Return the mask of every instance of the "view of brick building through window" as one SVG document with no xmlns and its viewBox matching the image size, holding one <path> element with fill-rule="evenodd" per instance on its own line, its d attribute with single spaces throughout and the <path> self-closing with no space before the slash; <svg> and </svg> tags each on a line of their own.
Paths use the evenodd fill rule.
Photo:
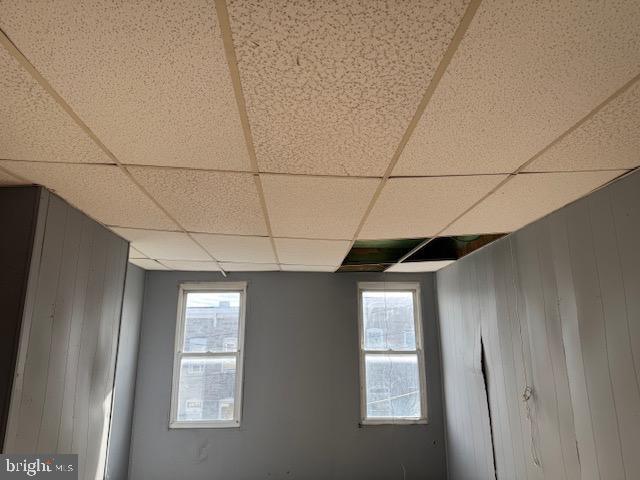
<svg viewBox="0 0 640 480">
<path fill-rule="evenodd" d="M 185 313 L 183 356 L 181 361 L 177 415 L 177 421 L 233 421 L 234 413 L 236 378 L 236 354 L 238 350 L 240 308 L 240 292 L 188 292 Z M 207 353 L 217 355 L 203 357 L 199 355 Z"/>
</svg>

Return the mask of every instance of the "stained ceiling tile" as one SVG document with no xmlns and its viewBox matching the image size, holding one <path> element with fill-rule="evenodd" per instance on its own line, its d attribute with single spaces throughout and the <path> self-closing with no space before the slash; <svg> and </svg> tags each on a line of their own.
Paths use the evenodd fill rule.
<svg viewBox="0 0 640 480">
<path fill-rule="evenodd" d="M 231 262 L 222 262 L 221 264 L 223 269 L 228 272 L 235 271 L 278 271 L 279 269 L 278 264 L 272 263 L 253 263 Z"/>
<path fill-rule="evenodd" d="M 150 258 L 161 260 L 182 260 L 211 261 L 211 259 L 203 249 L 186 234 L 181 232 L 147 230 L 127 228 L 116 228 L 111 229 L 117 234 L 129 240 L 134 248 Z"/>
<path fill-rule="evenodd" d="M 451 221 L 496 186 L 507 176 L 501 175 L 436 177 L 432 178 L 392 178 L 385 185 L 359 236 L 362 239 L 418 238 L 434 236 Z"/>
<path fill-rule="evenodd" d="M 269 217 L 274 235 L 284 237 L 320 238 L 329 239 L 351 239 L 380 181 L 379 179 L 295 176 L 278 175 L 261 175 Z"/>
<path fill-rule="evenodd" d="M 0 165 L 10 172 L 42 185 L 52 190 L 79 209 L 103 224 L 131 227 L 174 230 L 178 228 L 131 180 L 121 169 L 113 165 L 77 164 L 61 164 L 53 163 L 0 161 Z"/>
<path fill-rule="evenodd" d="M 307 272 L 334 272 L 340 267 L 338 266 L 310 265 L 297 265 L 281 264 L 281 269 L 284 271 Z"/>
<path fill-rule="evenodd" d="M 188 231 L 250 235 L 266 235 L 267 231 L 257 190 L 253 175 L 245 173 L 214 172 L 178 169 L 170 169 L 143 167 L 128 167 L 131 173 L 178 222 Z"/>
<path fill-rule="evenodd" d="M 137 266 L 146 270 L 168 270 L 165 266 L 155 260 L 149 259 L 137 259 L 133 258 L 128 261 Z"/>
<path fill-rule="evenodd" d="M 204 0 L 188 0 L 149 2 L 108 2 L 98 0 L 55 2 L 31 2 L 8 0 L 0 3 L 0 27 L 85 122 L 122 162 L 131 163 L 242 170 L 248 169 L 250 164 L 213 2 Z M 60 134 L 45 123 L 23 122 L 15 135 L 27 130 L 34 136 L 40 125 L 47 126 L 52 138 Z M 48 142 L 43 144 L 41 155 L 50 155 Z M 31 103 L 33 114 L 45 107 Z M 64 146 L 67 139 L 59 138 L 53 145 Z"/>
<path fill-rule="evenodd" d="M 201 245 L 215 258 L 221 261 L 234 262 L 265 263 L 275 263 L 276 261 L 270 239 L 266 237 L 224 235 L 202 234 L 192 234 L 195 240 Z"/>
<path fill-rule="evenodd" d="M 608 169 L 630 169 L 640 164 L 640 80 L 628 90 L 608 104 L 589 120 L 547 150 L 526 167 L 525 171 L 566 171 Z"/>
<path fill-rule="evenodd" d="M 388 2 L 380 0 L 362 0 L 346 2 L 319 0 L 296 2 L 281 0 L 262 2 L 258 0 L 229 0 L 228 7 L 236 54 L 259 165 L 262 171 L 352 175 L 383 175 L 465 11 L 467 0 L 447 0 L 440 2 Z"/>
<path fill-rule="evenodd" d="M 147 256 L 142 253 L 134 248 L 135 247 L 130 246 L 129 251 L 129 258 L 132 259 L 140 259 L 147 258 Z"/>
<path fill-rule="evenodd" d="M 457 235 L 511 232 L 528 224 L 587 194 L 597 188 L 624 173 L 624 171 L 601 171 L 597 172 L 546 173 L 519 174 L 512 178 L 481 203 L 466 214 L 445 231 L 442 235 Z"/>
<path fill-rule="evenodd" d="M 511 172 L 531 158 L 640 72 L 640 36 L 637 31 L 640 20 L 640 2 L 617 0 L 609 2 L 528 2 L 487 0 L 482 3 L 394 170 L 393 175 L 437 175 Z"/>
<path fill-rule="evenodd" d="M 163 265 L 165 265 L 169 270 L 184 271 L 221 271 L 216 263 L 217 262 L 205 261 L 197 261 L 175 260 L 162 260 Z"/>
<path fill-rule="evenodd" d="M 441 260 L 437 261 L 430 261 L 410 262 L 406 262 L 393 265 L 385 271 L 387 272 L 433 272 L 438 270 L 442 268 L 455 262 L 455 260 Z"/>
<path fill-rule="evenodd" d="M 0 46 L 0 108 L 0 158 L 18 160 L 47 161 L 59 161 L 85 163 L 113 163 L 109 159 L 72 119 L 4 48 Z"/>
<path fill-rule="evenodd" d="M 323 266 L 332 265 L 339 265 L 347 253 L 350 243 L 349 241 L 335 240 L 315 240 L 275 238 L 276 249 L 281 263 L 293 265 L 306 265 L 310 266 L 315 265 Z"/>
</svg>

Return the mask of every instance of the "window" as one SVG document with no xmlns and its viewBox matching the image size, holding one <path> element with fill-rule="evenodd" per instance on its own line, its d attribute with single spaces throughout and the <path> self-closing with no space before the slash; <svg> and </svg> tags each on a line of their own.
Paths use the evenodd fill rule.
<svg viewBox="0 0 640 480">
<path fill-rule="evenodd" d="M 240 425 L 243 360 L 246 283 L 198 283 L 181 285 L 179 292 L 170 423 L 170 428 L 199 428 L 236 427 Z"/>
<path fill-rule="evenodd" d="M 425 389 L 424 361 L 421 328 L 420 291 L 418 283 L 383 283 L 358 283 L 361 400 L 361 420 L 362 424 L 413 423 L 427 423 L 427 409 Z"/>
</svg>

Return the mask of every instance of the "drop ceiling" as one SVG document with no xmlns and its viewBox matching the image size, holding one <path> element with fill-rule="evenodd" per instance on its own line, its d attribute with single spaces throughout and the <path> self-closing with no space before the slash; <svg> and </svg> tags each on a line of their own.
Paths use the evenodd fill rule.
<svg viewBox="0 0 640 480">
<path fill-rule="evenodd" d="M 444 0 L 440 2 L 326 1 L 193 0 L 148 2 L 0 0 L 0 185 L 37 183 L 45 186 L 131 242 L 131 262 L 149 270 L 267 271 L 336 271 L 356 240 L 397 239 L 510 232 L 574 201 L 640 165 L 640 2 L 629 0 L 601 3 Z M 389 271 L 438 269 L 445 263 L 415 262 L 410 267 L 394 266 Z"/>
</svg>

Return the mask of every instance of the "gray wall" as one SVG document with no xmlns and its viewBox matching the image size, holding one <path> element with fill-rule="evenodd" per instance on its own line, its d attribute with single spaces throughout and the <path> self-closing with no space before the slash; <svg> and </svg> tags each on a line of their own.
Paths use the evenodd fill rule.
<svg viewBox="0 0 640 480">
<path fill-rule="evenodd" d="M 31 264 L 5 446 L 7 452 L 35 453 L 52 452 L 71 452 L 79 454 L 79 479 L 100 478 L 103 471 L 111 403 L 115 358 L 128 244 L 56 196 L 42 189 L 34 249 Z"/>
<path fill-rule="evenodd" d="M 0 329 L 0 452 L 4 442 L 19 341 L 23 310 L 26 294 L 31 255 L 37 218 L 40 189 L 32 187 L 2 187 L 0 191 L 0 270 L 0 310 L 1 314 Z"/>
<path fill-rule="evenodd" d="M 343 479 L 441 479 L 445 477 L 442 410 L 437 328 L 432 275 L 288 273 L 283 272 L 230 274 L 228 280 L 248 280 L 244 391 L 242 424 L 239 429 L 204 429 L 168 430 L 178 286 L 185 281 L 224 280 L 219 274 L 191 272 L 147 272 L 129 477 L 133 480 L 192 479 L 254 480 L 259 478 L 320 480 Z M 430 423 L 426 425 L 359 427 L 359 380 L 357 326 L 357 281 L 382 281 L 421 281 Z"/>
<path fill-rule="evenodd" d="M 449 476 L 453 479 L 494 478 L 492 445 L 498 479 L 640 479 L 640 377 L 640 173 L 635 173 L 477 252 L 437 273 L 446 409 Z M 485 388 L 481 365 L 481 341 L 485 349 L 488 393 Z M 528 385 L 531 395 L 523 395 Z"/>
<path fill-rule="evenodd" d="M 133 411 L 134 401 L 138 351 L 144 291 L 145 271 L 132 264 L 128 264 L 124 292 L 121 323 L 116 363 L 113 408 L 109 437 L 107 459 L 107 465 L 105 478 L 109 480 L 127 480 Z"/>
</svg>

